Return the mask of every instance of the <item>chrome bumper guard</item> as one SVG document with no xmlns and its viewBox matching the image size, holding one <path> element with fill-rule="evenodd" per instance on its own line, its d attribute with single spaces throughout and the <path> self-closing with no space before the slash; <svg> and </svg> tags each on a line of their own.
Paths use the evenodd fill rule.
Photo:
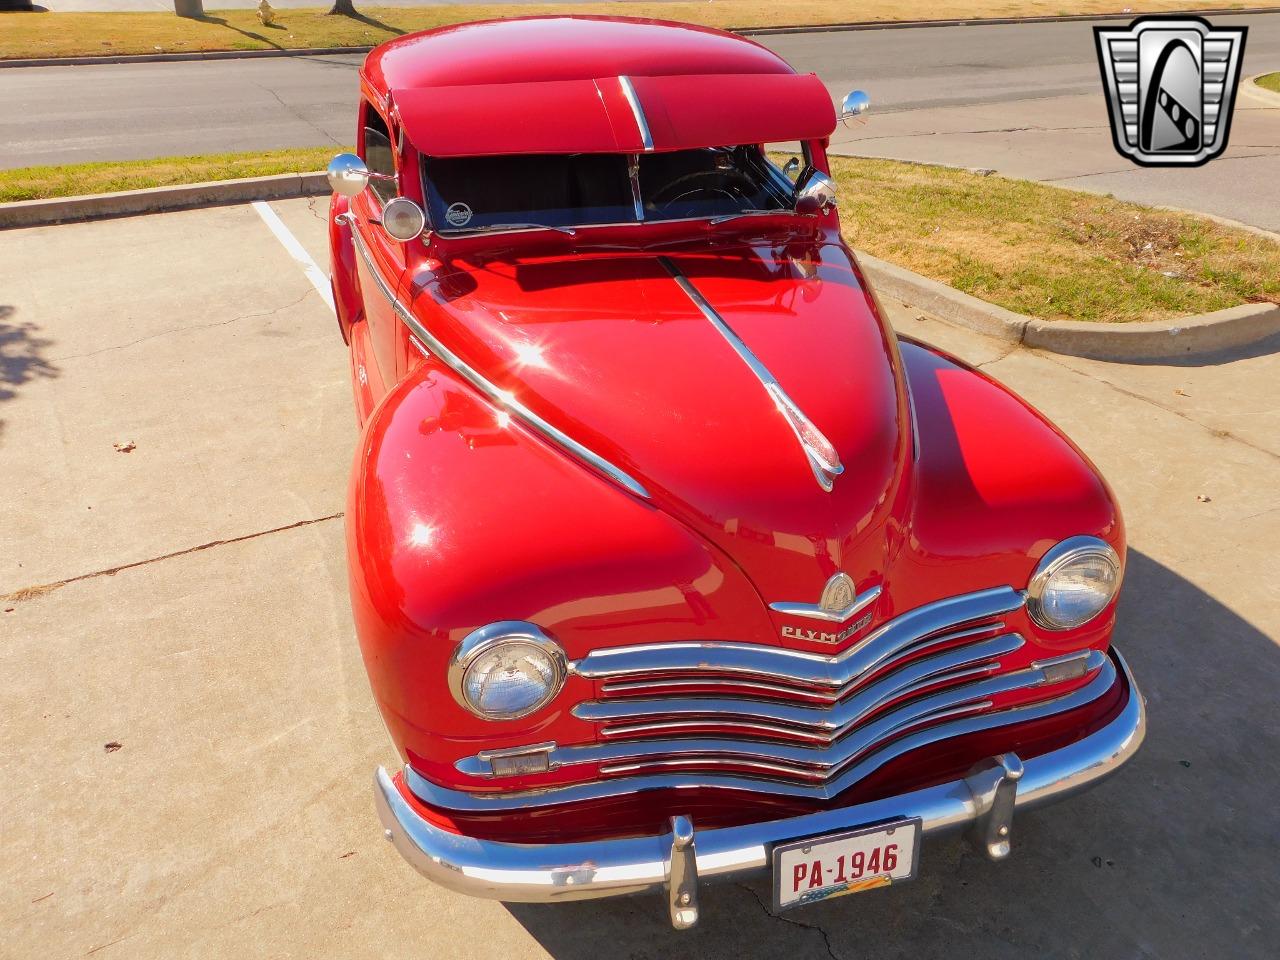
<svg viewBox="0 0 1280 960">
<path fill-rule="evenodd" d="M 904 818 L 920 818 L 925 836 L 968 828 L 969 839 L 985 855 L 996 861 L 1009 856 L 1013 812 L 1057 801 L 1085 789 L 1119 769 L 1136 751 L 1145 736 L 1146 719 L 1143 699 L 1124 660 L 1112 650 L 1130 696 L 1123 710 L 1106 726 L 1072 744 L 1024 762 L 1012 753 L 993 757 L 976 765 L 964 779 L 861 804 L 786 819 L 696 832 L 688 817 L 672 817 L 670 831 L 657 836 L 559 844 L 519 844 L 484 840 L 447 832 L 422 819 L 403 797 L 384 767 L 374 775 L 377 809 L 386 837 L 410 864 L 437 884 L 468 895 L 514 902 L 544 902 L 665 891 L 673 925 L 682 930 L 697 923 L 697 882 L 769 869 L 771 845 Z"/>
</svg>

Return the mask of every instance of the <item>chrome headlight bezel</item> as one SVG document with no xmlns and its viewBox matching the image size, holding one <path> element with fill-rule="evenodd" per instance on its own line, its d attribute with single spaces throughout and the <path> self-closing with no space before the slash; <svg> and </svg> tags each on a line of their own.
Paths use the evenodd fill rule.
<svg viewBox="0 0 1280 960">
<path fill-rule="evenodd" d="M 1031 578 L 1026 592 L 1027 608 L 1032 620 L 1045 629 L 1058 632 L 1076 629 L 1092 621 L 1113 603 L 1122 585 L 1124 569 L 1120 557 L 1108 543 L 1094 536 L 1075 536 L 1059 542 L 1043 556 Z M 1075 622 L 1065 623 L 1054 619 L 1045 609 L 1044 598 L 1054 577 L 1073 565 L 1084 560 L 1101 560 L 1112 568 L 1114 573 L 1113 588 L 1106 600 L 1099 608 L 1088 616 Z"/>
<path fill-rule="evenodd" d="M 512 720 L 526 717 L 544 708 L 558 695 L 568 674 L 568 661 L 563 649 L 536 625 L 522 621 L 498 621 L 479 628 L 466 636 L 455 650 L 448 667 L 448 682 L 451 694 L 457 703 L 468 712 L 483 719 L 494 720 Z M 471 702 L 466 693 L 468 671 L 485 655 L 503 647 L 525 647 L 534 655 L 542 657 L 550 667 L 551 679 L 546 691 L 538 701 L 521 710 L 504 712 L 488 710 Z"/>
</svg>

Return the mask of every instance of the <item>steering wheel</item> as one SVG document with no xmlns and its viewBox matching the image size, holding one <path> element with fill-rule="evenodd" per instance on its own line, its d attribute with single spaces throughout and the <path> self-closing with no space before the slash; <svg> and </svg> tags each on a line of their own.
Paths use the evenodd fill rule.
<svg viewBox="0 0 1280 960">
<path fill-rule="evenodd" d="M 652 202 L 658 209 L 665 210 L 675 203 L 692 198 L 700 194 L 709 197 L 721 197 L 732 200 L 741 198 L 755 189 L 755 183 L 743 172 L 735 169 L 698 171 L 678 177 L 662 187 L 653 195 Z"/>
</svg>

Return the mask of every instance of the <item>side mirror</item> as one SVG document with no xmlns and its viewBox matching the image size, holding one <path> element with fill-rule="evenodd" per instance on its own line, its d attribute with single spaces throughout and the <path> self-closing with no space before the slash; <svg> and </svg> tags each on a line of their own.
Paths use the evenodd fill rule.
<svg viewBox="0 0 1280 960">
<path fill-rule="evenodd" d="M 425 227 L 425 213 L 413 200 L 403 197 L 396 197 L 387 202 L 383 207 L 381 221 L 383 228 L 388 235 L 399 242 L 408 242 L 420 236 Z"/>
<path fill-rule="evenodd" d="M 809 215 L 827 211 L 836 204 L 837 196 L 836 185 L 831 178 L 817 170 L 811 170 L 807 177 L 800 182 L 796 194 L 795 210 L 799 213 Z"/>
<path fill-rule="evenodd" d="M 792 157 L 786 163 L 782 169 L 783 174 L 789 179 L 794 182 L 800 172 L 801 162 L 798 157 Z"/>
<path fill-rule="evenodd" d="M 333 192 L 348 197 L 355 197 L 367 187 L 372 175 L 363 160 L 354 154 L 344 153 L 334 157 L 329 164 L 327 170 L 327 178 Z"/>
<path fill-rule="evenodd" d="M 850 120 L 865 115 L 870 108 L 871 102 L 869 97 L 864 91 L 854 90 L 847 95 L 842 102 L 840 120 L 846 123 Z"/>
</svg>

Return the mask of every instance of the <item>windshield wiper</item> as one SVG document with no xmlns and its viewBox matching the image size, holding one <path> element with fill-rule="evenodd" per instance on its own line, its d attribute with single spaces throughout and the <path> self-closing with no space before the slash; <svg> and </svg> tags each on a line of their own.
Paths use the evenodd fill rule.
<svg viewBox="0 0 1280 960">
<path fill-rule="evenodd" d="M 751 209 L 723 215 L 712 218 L 709 223 L 714 225 L 740 218 L 765 215 L 778 215 L 795 212 L 787 209 Z"/>
<path fill-rule="evenodd" d="M 544 229 L 559 232 L 569 236 L 576 236 L 576 230 L 571 227 L 550 225 L 535 223 L 509 223 L 505 224 L 490 224 L 469 228 L 463 228 L 457 231 L 449 231 L 463 234 L 532 229 Z"/>
</svg>

